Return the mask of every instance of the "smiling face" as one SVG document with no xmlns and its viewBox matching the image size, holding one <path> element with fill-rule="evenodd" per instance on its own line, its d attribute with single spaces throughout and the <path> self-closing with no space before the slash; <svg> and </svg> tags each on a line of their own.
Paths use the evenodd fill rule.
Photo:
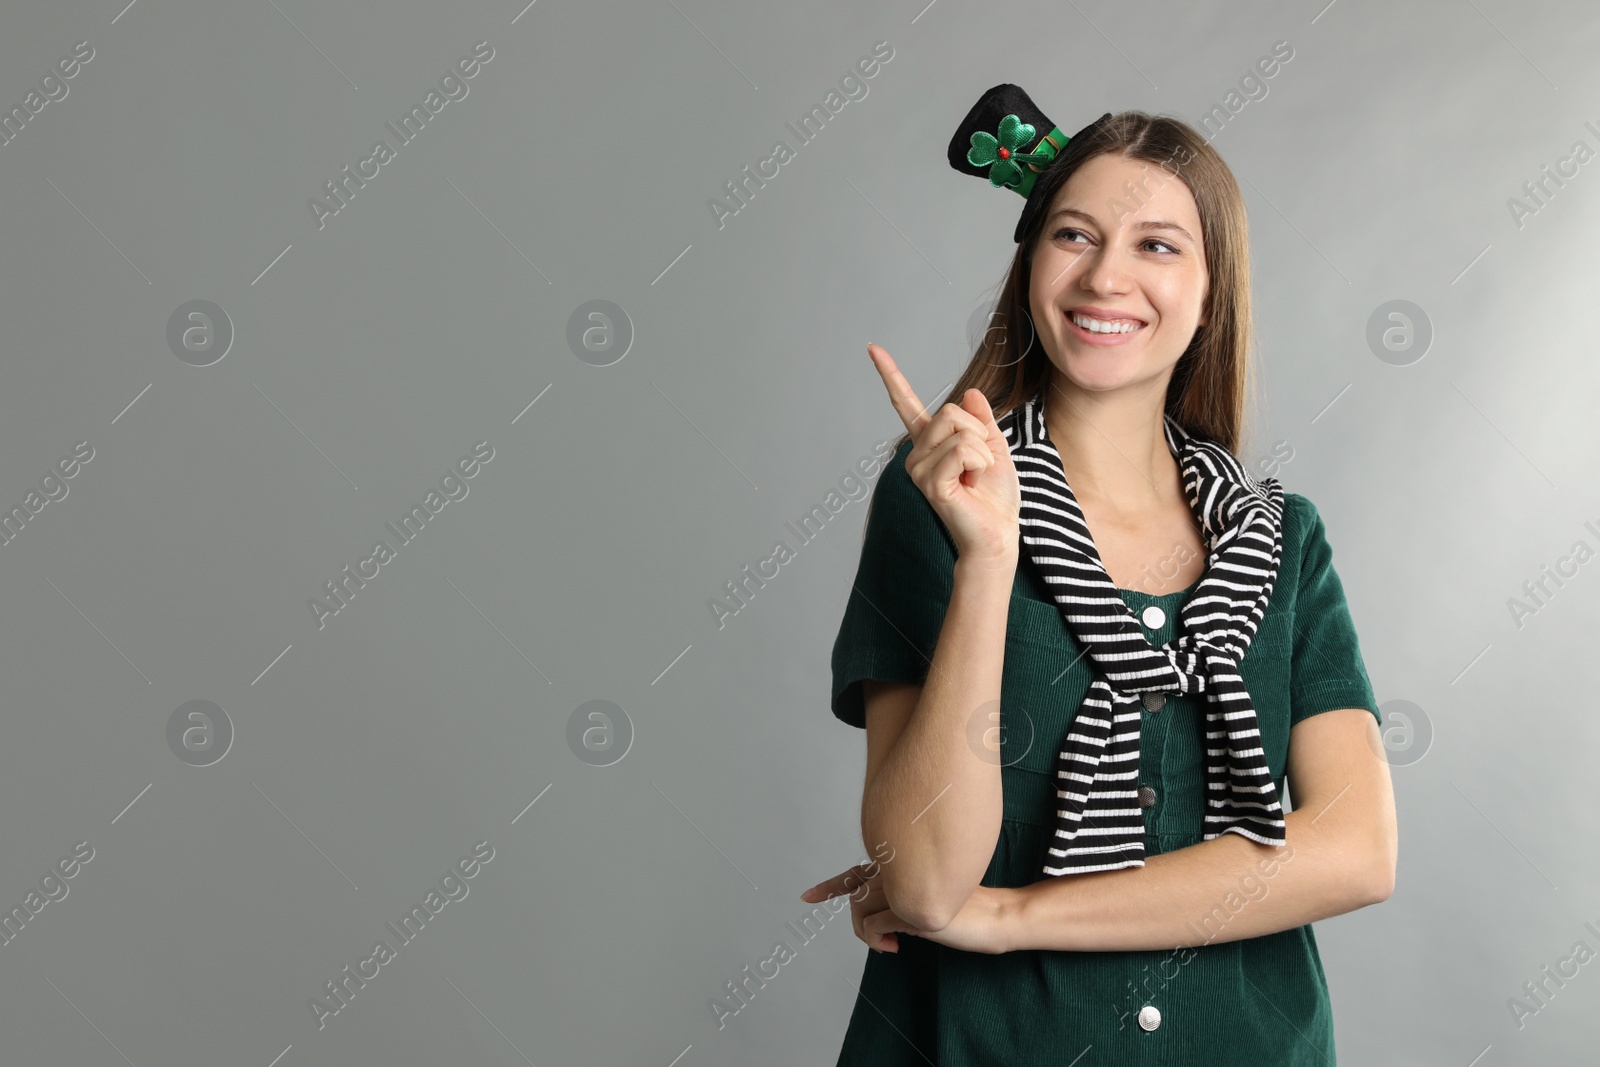
<svg viewBox="0 0 1600 1067">
<path fill-rule="evenodd" d="M 1186 183 L 1160 166 L 1109 152 L 1092 158 L 1073 173 L 1051 202 L 1034 250 L 1029 291 L 1030 306 L 1037 332 L 1056 370 L 1057 386 L 1098 393 L 1146 383 L 1162 389 L 1202 321 L 1209 281 L 1198 208 Z"/>
</svg>

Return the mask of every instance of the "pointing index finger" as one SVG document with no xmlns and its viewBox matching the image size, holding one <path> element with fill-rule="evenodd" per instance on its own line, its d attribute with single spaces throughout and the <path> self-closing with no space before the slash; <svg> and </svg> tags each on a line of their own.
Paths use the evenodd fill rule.
<svg viewBox="0 0 1600 1067">
<path fill-rule="evenodd" d="M 892 404 L 909 432 L 916 437 L 930 418 L 924 406 L 887 351 L 880 345 L 869 343 L 868 352 L 886 387 Z"/>
</svg>

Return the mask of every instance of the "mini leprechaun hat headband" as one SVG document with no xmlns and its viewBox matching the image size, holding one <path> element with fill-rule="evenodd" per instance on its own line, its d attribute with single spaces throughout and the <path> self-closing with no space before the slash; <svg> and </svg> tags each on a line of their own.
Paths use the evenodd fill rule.
<svg viewBox="0 0 1600 1067">
<path fill-rule="evenodd" d="M 1109 111 L 1070 137 L 1045 115 L 1019 86 L 1005 82 L 988 89 L 966 115 L 948 146 L 949 165 L 963 173 L 988 179 L 992 187 L 1012 189 L 1026 201 L 1014 232 L 1014 241 L 1020 242 L 1034 214 L 1044 206 L 1039 179 L 1070 142 L 1078 141 L 1112 116 Z"/>
</svg>

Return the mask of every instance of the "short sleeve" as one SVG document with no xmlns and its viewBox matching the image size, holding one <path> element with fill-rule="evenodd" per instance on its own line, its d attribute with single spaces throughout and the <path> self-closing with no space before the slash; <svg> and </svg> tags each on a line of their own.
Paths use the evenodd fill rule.
<svg viewBox="0 0 1600 1067">
<path fill-rule="evenodd" d="M 1327 539 L 1325 525 L 1313 502 L 1299 494 L 1285 493 L 1285 508 L 1297 508 L 1302 549 L 1293 635 L 1290 694 L 1291 726 L 1321 712 L 1345 708 L 1364 708 L 1372 712 L 1381 726 L 1382 718 L 1360 651 L 1358 638 L 1340 578 L 1334 568 L 1332 549 Z"/>
<path fill-rule="evenodd" d="M 913 444 L 906 439 L 886 463 L 872 495 L 859 562 L 832 651 L 832 711 L 842 722 L 865 729 L 863 680 L 870 679 L 921 684 L 925 680 L 953 587 L 956 547 L 946 527 L 905 470 L 905 459 Z"/>
</svg>

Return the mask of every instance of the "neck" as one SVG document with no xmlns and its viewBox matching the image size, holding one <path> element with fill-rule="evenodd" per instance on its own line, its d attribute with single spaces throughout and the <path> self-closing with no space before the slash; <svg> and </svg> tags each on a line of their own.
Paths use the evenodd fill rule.
<svg viewBox="0 0 1600 1067">
<path fill-rule="evenodd" d="M 1102 397 L 1060 385 L 1059 379 L 1050 386 L 1045 397 L 1045 431 L 1061 458 L 1063 470 L 1076 499 L 1102 502 L 1116 511 L 1137 513 L 1157 507 L 1181 492 L 1181 473 L 1166 441 L 1161 393 L 1150 398 Z"/>
</svg>

